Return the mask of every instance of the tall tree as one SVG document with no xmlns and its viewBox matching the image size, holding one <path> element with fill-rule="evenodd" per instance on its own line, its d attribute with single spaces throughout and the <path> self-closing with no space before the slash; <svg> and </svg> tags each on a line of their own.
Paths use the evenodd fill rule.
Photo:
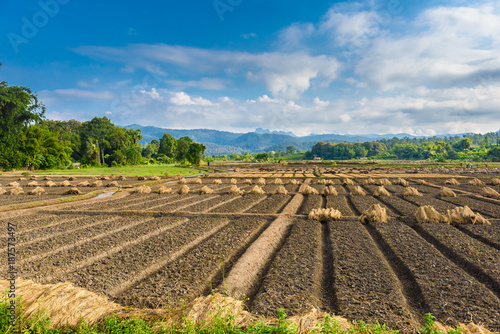
<svg viewBox="0 0 500 334">
<path fill-rule="evenodd" d="M 162 154 L 170 158 L 173 158 L 175 154 L 177 146 L 177 142 L 174 137 L 169 134 L 164 134 L 160 139 L 158 151 L 158 154 Z"/>
</svg>

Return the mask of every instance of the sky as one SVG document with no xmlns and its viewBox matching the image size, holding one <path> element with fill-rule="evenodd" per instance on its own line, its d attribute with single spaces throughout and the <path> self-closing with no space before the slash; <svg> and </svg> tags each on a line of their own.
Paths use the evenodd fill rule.
<svg viewBox="0 0 500 334">
<path fill-rule="evenodd" d="M 46 107 L 46 117 L 50 119 L 83 121 L 105 116 L 118 125 L 136 124 L 181 129 L 205 128 L 238 132 L 248 132 L 260 128 L 293 132 L 298 135 L 329 133 L 346 134 L 371 134 L 406 133 L 414 135 L 451 134 L 469 132 L 483 133 L 500 130 L 500 6 L 499 2 L 454 0 L 430 1 L 403 0 L 331 1 L 308 0 L 152 0 L 141 3 L 134 1 L 25 0 L 0 2 L 0 80 L 9 84 L 30 87 Z"/>
</svg>

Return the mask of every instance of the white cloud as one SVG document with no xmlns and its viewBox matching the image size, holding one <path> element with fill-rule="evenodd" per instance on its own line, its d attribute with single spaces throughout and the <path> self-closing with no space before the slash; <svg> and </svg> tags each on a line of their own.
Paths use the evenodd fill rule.
<svg viewBox="0 0 500 334">
<path fill-rule="evenodd" d="M 156 89 L 157 88 L 153 88 L 149 91 L 145 90 L 141 90 L 140 93 L 148 95 L 153 99 L 159 100 L 163 100 L 163 98 L 161 97 Z"/>
<path fill-rule="evenodd" d="M 321 107 L 325 107 L 329 105 L 331 103 L 328 101 L 323 101 L 318 98 L 320 97 L 315 97 L 314 100 L 314 104 L 319 106 Z"/>
<path fill-rule="evenodd" d="M 217 78 L 208 78 L 204 77 L 199 80 L 182 81 L 180 80 L 165 80 L 165 83 L 175 86 L 181 89 L 192 87 L 211 90 L 221 90 L 225 89 L 228 83 L 228 80 Z"/>
<path fill-rule="evenodd" d="M 61 99 L 75 99 L 98 100 L 110 100 L 114 98 L 114 95 L 108 91 L 102 91 L 97 92 L 77 89 L 59 89 L 51 91 L 47 90 L 43 90 L 39 92 L 39 99 L 45 103 L 56 100 Z"/>
<path fill-rule="evenodd" d="M 177 105 L 194 105 L 209 106 L 213 103 L 209 101 L 200 97 L 194 99 L 184 92 L 176 92 L 178 93 L 173 93 L 173 96 L 169 99 L 170 103 Z"/>
</svg>

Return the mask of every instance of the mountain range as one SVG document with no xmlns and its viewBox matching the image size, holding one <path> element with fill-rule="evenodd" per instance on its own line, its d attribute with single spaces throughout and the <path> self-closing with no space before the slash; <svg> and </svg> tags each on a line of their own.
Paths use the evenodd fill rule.
<svg viewBox="0 0 500 334">
<path fill-rule="evenodd" d="M 190 137 L 193 141 L 201 143 L 207 146 L 206 155 L 229 155 L 234 153 L 239 154 L 246 152 L 254 153 L 258 152 L 281 151 L 285 151 L 287 146 L 291 145 L 298 151 L 305 151 L 311 149 L 313 145 L 319 141 L 338 142 L 360 142 L 378 140 L 383 138 L 404 137 L 417 137 L 407 134 L 393 134 L 379 135 L 375 134 L 367 135 L 316 134 L 312 134 L 307 136 L 297 136 L 290 132 L 276 131 L 272 131 L 260 128 L 253 132 L 243 133 L 238 133 L 207 129 L 195 129 L 189 130 L 160 128 L 152 126 L 144 126 L 136 124 L 130 124 L 124 128 L 140 129 L 143 137 L 140 143 L 145 144 L 150 142 L 154 139 L 159 140 L 164 134 L 168 133 L 177 139 L 186 136 Z"/>
</svg>

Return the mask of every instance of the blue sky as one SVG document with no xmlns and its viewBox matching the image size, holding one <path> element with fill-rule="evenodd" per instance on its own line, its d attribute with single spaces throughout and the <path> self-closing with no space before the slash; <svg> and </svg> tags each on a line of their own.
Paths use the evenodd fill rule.
<svg viewBox="0 0 500 334">
<path fill-rule="evenodd" d="M 149 1 L 143 4 L 133 1 L 26 0 L 0 3 L 1 22 L 0 27 L 0 79 L 10 84 L 27 86 L 36 92 L 47 108 L 46 116 L 51 119 L 75 119 L 83 121 L 104 115 L 120 126 L 134 123 L 171 128 L 207 128 L 240 132 L 251 131 L 259 127 L 293 132 L 299 135 L 314 133 L 409 133 L 417 135 L 496 131 L 500 129 L 500 7 L 497 2 L 475 1 L 422 1 L 374 0 L 354 2 L 329 1 L 193 0 Z"/>
</svg>

